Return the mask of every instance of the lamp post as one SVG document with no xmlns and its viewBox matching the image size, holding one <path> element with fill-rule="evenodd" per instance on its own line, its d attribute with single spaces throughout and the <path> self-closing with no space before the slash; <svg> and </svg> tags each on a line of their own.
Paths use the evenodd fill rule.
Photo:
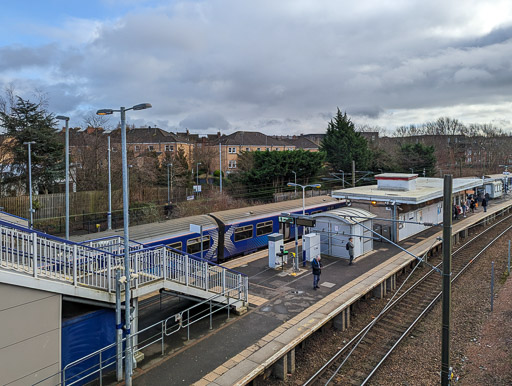
<svg viewBox="0 0 512 386">
<path fill-rule="evenodd" d="M 108 166 L 108 205 L 107 222 L 107 226 L 108 230 L 112 230 L 112 200 L 111 179 L 111 141 L 110 132 L 107 137 L 107 143 L 108 149 L 107 153 L 108 157 L 107 156 Z"/>
<path fill-rule="evenodd" d="M 346 188 L 345 187 L 344 172 L 343 170 L 339 170 L 342 174 L 342 189 Z"/>
<path fill-rule="evenodd" d="M 29 142 L 25 142 L 22 144 L 27 145 L 28 145 L 28 161 L 29 183 L 29 203 L 30 221 L 29 228 L 32 229 L 33 227 L 33 209 L 32 188 L 32 181 L 31 160 L 31 145 L 36 143 L 35 141 L 31 141 Z"/>
<path fill-rule="evenodd" d="M 170 183 L 172 187 L 172 176 L 170 179 L 169 168 L 170 166 L 171 168 L 171 175 L 172 173 L 172 168 L 173 164 L 172 163 L 168 163 L 167 166 L 167 179 L 168 195 L 168 199 L 167 201 L 169 205 L 171 201 L 170 187 Z"/>
<path fill-rule="evenodd" d="M 297 179 L 296 178 L 297 176 L 295 171 L 292 171 L 292 172 L 294 175 L 294 181 L 295 185 L 294 190 L 294 196 L 295 198 L 297 194 L 296 183 Z"/>
<path fill-rule="evenodd" d="M 198 167 L 201 163 L 202 162 L 197 162 L 196 167 L 196 177 L 197 193 L 199 193 L 199 184 L 198 171 Z"/>
<path fill-rule="evenodd" d="M 297 187 L 297 186 L 302 188 L 303 192 L 303 216 L 305 213 L 305 190 L 307 187 L 316 188 L 320 188 L 321 186 L 320 184 L 304 185 L 288 182 L 287 186 L 293 186 Z"/>
<path fill-rule="evenodd" d="M 305 215 L 305 189 L 308 187 L 316 188 L 320 188 L 321 186 L 320 184 L 304 185 L 302 185 L 294 183 L 288 183 L 287 186 L 298 186 L 302 188 L 303 192 L 303 213 L 301 214 Z M 298 232 L 297 219 L 295 219 L 295 254 L 295 269 L 298 269 Z"/>
<path fill-rule="evenodd" d="M 69 121 L 70 117 L 60 115 L 55 117 L 56 119 L 65 121 L 65 234 L 66 240 L 69 240 L 69 218 L 70 214 L 69 207 Z"/>
<path fill-rule="evenodd" d="M 148 103 L 142 103 L 129 108 L 122 107 L 118 110 L 108 109 L 102 109 L 97 111 L 97 115 L 110 115 L 116 112 L 120 112 L 121 120 L 122 159 L 123 201 L 124 244 L 124 261 L 125 285 L 125 320 L 126 342 L 125 367 L 125 381 L 126 385 L 131 386 L 132 382 L 132 366 L 133 362 L 131 328 L 130 301 L 130 292 L 131 286 L 130 275 L 129 236 L 129 207 L 128 184 L 127 146 L 126 145 L 126 111 L 133 110 L 141 110 L 153 107 Z"/>
</svg>

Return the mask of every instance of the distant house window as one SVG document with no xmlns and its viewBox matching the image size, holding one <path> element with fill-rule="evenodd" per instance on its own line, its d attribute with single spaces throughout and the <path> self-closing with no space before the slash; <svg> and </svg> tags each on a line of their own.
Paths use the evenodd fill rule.
<svg viewBox="0 0 512 386">
<path fill-rule="evenodd" d="M 275 148 L 275 151 L 279 151 L 280 149 L 279 148 Z"/>
<path fill-rule="evenodd" d="M 257 148 L 257 151 L 261 151 L 261 148 Z"/>
<path fill-rule="evenodd" d="M 290 151 L 294 149 L 292 148 L 288 148 L 289 151 L 290 149 Z"/>
<path fill-rule="evenodd" d="M 236 147 L 229 147 L 228 149 L 228 153 L 235 154 L 236 154 Z"/>
<path fill-rule="evenodd" d="M 266 151 L 269 151 L 271 149 L 268 147 L 267 146 Z"/>
<path fill-rule="evenodd" d="M 230 160 L 229 163 L 229 168 L 236 168 L 236 160 Z"/>
<path fill-rule="evenodd" d="M 165 145 L 165 151 L 170 152 L 174 151 L 174 146 L 172 145 Z"/>
<path fill-rule="evenodd" d="M 247 146 L 246 151 L 250 151 L 250 147 L 249 149 Z"/>
<path fill-rule="evenodd" d="M 140 151 L 140 146 L 139 145 L 135 145 L 134 148 L 135 151 Z"/>
<path fill-rule="evenodd" d="M 148 147 L 148 151 L 154 151 L 154 146 L 153 145 L 149 145 Z"/>
</svg>

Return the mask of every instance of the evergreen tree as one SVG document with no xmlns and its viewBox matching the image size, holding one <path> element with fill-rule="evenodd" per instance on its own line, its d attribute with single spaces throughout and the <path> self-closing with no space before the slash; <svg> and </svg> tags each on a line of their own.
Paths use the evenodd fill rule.
<svg viewBox="0 0 512 386">
<path fill-rule="evenodd" d="M 244 194 L 252 198 L 270 200 L 277 189 L 282 189 L 289 182 L 294 182 L 295 178 L 294 171 L 297 175 L 297 183 L 309 183 L 310 179 L 315 177 L 321 170 L 326 155 L 322 152 L 310 152 L 303 150 L 295 150 L 293 151 L 266 151 L 242 152 L 238 160 L 238 166 L 239 174 L 232 178 L 235 182 L 239 182 L 238 187 L 243 186 L 245 190 Z"/>
<path fill-rule="evenodd" d="M 54 190 L 55 182 L 64 178 L 64 155 L 63 144 L 55 128 L 56 122 L 53 116 L 44 109 L 42 103 L 33 103 L 18 96 L 10 107 L 0 112 L 0 124 L 5 130 L 8 137 L 12 138 L 12 145 L 10 149 L 12 156 L 11 169 L 4 183 L 10 183 L 21 181 L 26 182 L 28 191 L 28 147 L 22 143 L 32 141 L 36 142 L 31 147 L 33 188 L 46 193 Z"/>
<path fill-rule="evenodd" d="M 342 114 L 338 107 L 336 116 L 329 122 L 326 134 L 321 144 L 320 149 L 326 153 L 326 161 L 330 164 L 332 169 L 336 171 L 341 170 L 350 171 L 352 167 L 352 161 L 354 160 L 356 164 L 356 168 L 360 170 L 365 170 L 369 167 L 371 160 L 371 152 L 368 147 L 367 141 L 360 133 L 355 131 L 355 126 L 346 113 Z"/>
<path fill-rule="evenodd" d="M 414 173 L 422 174 L 424 169 L 426 177 L 434 176 L 436 169 L 436 158 L 434 154 L 435 150 L 434 146 L 426 146 L 420 143 L 414 144 L 406 144 L 401 146 L 399 156 L 399 164 L 402 172 L 409 173 L 413 169 Z"/>
</svg>

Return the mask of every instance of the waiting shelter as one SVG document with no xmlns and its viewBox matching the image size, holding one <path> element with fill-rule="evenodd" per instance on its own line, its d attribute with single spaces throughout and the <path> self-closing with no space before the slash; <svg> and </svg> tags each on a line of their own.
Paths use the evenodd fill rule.
<svg viewBox="0 0 512 386">
<path fill-rule="evenodd" d="M 311 232 L 320 233 L 320 252 L 330 256 L 349 259 L 349 254 L 346 245 L 350 237 L 353 238 L 355 258 L 373 250 L 373 240 L 374 236 L 371 230 L 373 225 L 371 219 L 377 216 L 363 209 L 350 207 L 345 207 L 329 211 L 315 214 L 312 216 L 316 221 L 316 226 L 311 228 Z"/>
</svg>

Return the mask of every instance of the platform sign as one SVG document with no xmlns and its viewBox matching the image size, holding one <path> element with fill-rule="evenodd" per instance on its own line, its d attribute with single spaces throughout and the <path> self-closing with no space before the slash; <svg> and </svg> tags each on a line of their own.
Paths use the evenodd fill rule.
<svg viewBox="0 0 512 386">
<path fill-rule="evenodd" d="M 290 217 L 279 216 L 278 219 L 279 223 L 288 223 L 293 224 L 294 222 L 294 218 Z"/>
<path fill-rule="evenodd" d="M 297 225 L 309 227 L 313 227 L 316 225 L 316 221 L 315 219 L 307 218 L 297 218 Z"/>
</svg>

